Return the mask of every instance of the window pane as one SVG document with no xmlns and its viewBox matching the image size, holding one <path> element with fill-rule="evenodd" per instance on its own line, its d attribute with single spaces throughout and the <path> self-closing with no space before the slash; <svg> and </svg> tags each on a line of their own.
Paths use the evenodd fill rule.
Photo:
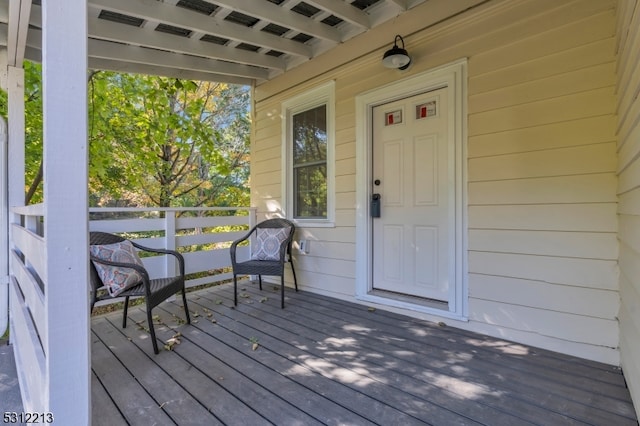
<svg viewBox="0 0 640 426">
<path fill-rule="evenodd" d="M 309 163 L 322 161 L 326 162 L 327 145 L 326 122 L 326 104 L 312 109 L 293 115 L 293 166 Z"/>
<path fill-rule="evenodd" d="M 294 200 L 293 213 L 295 218 L 318 218 L 323 219 L 327 218 L 327 116 L 327 108 L 326 104 L 292 115 L 293 157 L 293 178 Z"/>
<path fill-rule="evenodd" d="M 327 193 L 326 164 L 302 166 L 294 168 L 294 187 L 295 195 L 294 218 L 327 218 Z"/>
</svg>

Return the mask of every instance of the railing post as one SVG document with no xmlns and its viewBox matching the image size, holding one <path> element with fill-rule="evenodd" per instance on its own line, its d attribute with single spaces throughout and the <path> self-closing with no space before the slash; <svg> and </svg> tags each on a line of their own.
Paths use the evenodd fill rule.
<svg viewBox="0 0 640 426">
<path fill-rule="evenodd" d="M 177 245 L 176 244 L 177 237 L 176 234 L 176 212 L 173 210 L 169 210 L 165 212 L 165 247 L 170 250 L 175 250 Z M 176 262 L 174 257 L 169 255 L 165 255 L 165 270 L 166 276 L 177 276 Z"/>
<path fill-rule="evenodd" d="M 25 128 L 24 69 L 16 65 L 8 66 L 7 75 L 8 117 L 9 117 L 7 133 L 8 138 L 7 145 L 7 159 L 11 160 L 6 162 L 7 177 L 7 207 L 13 207 L 24 206 L 25 196 Z M 8 256 L 13 246 L 12 224 L 20 224 L 21 218 L 18 214 L 10 212 L 7 218 L 8 224 Z M 12 266 L 10 261 L 8 267 L 10 276 L 12 273 Z M 13 341 L 11 334 L 9 339 Z"/>
</svg>

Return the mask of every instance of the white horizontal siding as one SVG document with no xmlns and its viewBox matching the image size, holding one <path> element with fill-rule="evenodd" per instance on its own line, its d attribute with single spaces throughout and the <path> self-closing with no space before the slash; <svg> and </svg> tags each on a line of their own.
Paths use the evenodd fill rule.
<svg viewBox="0 0 640 426">
<path fill-rule="evenodd" d="M 468 154 L 470 158 L 477 158 L 497 155 L 539 151 L 553 149 L 559 147 L 568 148 L 574 146 L 583 146 L 614 141 L 615 123 L 615 116 L 606 115 L 604 116 L 584 118 L 565 122 L 552 123 L 534 127 L 530 127 L 503 132 L 469 137 L 468 142 Z"/>
<path fill-rule="evenodd" d="M 484 250 L 489 252 L 523 254 L 573 258 L 594 259 L 617 261 L 618 248 L 617 238 L 614 233 L 592 232 L 578 232 L 527 230 L 495 229 L 470 229 L 469 234 L 469 250 L 474 251 Z"/>
<path fill-rule="evenodd" d="M 615 233 L 617 228 L 615 221 L 611 220 L 612 214 L 615 218 L 616 207 L 615 203 L 600 204 L 596 203 L 586 203 L 582 204 L 558 204 L 536 205 L 505 205 L 469 206 L 469 228 L 474 229 L 517 229 L 521 230 L 606 232 Z"/>
<path fill-rule="evenodd" d="M 573 340 L 587 345 L 611 347 L 618 345 L 618 324 L 615 319 L 605 320 L 583 315 L 574 315 L 566 312 L 549 310 L 546 306 L 542 309 L 516 304 L 506 304 L 502 302 L 476 299 L 472 305 L 469 315 L 470 319 L 499 327 L 515 329 L 523 332 L 532 333 L 560 340 Z"/>
<path fill-rule="evenodd" d="M 468 224 L 470 321 L 457 326 L 612 363 L 618 363 L 618 335 L 616 319 L 618 307 L 617 227 L 616 86 L 615 0 L 526 0 L 518 2 L 496 0 L 426 30 L 417 14 L 400 17 L 391 32 L 403 27 L 409 35 L 404 41 L 415 62 L 405 73 L 380 67 L 381 50 L 364 53 L 323 73 L 315 72 L 312 61 L 300 70 L 308 73 L 295 87 L 287 89 L 287 76 L 256 87 L 256 128 L 251 160 L 261 162 L 252 173 L 252 198 L 262 217 L 276 211 L 283 197 L 269 173 L 280 173 L 281 160 L 275 156 L 281 145 L 280 102 L 332 79 L 336 86 L 336 228 L 301 228 L 295 237 L 311 240 L 309 255 L 295 255 L 300 287 L 343 298 L 354 296 L 356 170 L 363 165 L 355 153 L 355 95 L 464 57 L 468 58 Z M 363 36 L 377 38 L 377 29 Z M 639 201 L 629 198 L 625 205 L 632 206 Z"/>
<path fill-rule="evenodd" d="M 612 50 L 615 14 L 611 3 L 586 1 L 555 9 L 555 16 L 539 15 L 530 19 L 536 21 L 543 16 L 556 22 L 555 26 L 495 49 L 470 57 L 469 138 L 468 176 L 469 184 L 469 258 L 470 318 L 479 329 L 495 326 L 494 333 L 515 339 L 523 333 L 547 347 L 564 346 L 563 351 L 590 358 L 596 358 L 617 363 L 618 331 L 616 318 L 619 303 L 617 253 L 615 244 L 617 199 L 615 195 L 617 162 L 615 148 L 615 64 Z"/>
<path fill-rule="evenodd" d="M 569 203 L 616 202 L 615 191 L 617 184 L 615 173 L 595 173 L 569 176 L 562 176 L 523 178 L 512 178 L 504 180 L 494 181 L 473 182 L 469 183 L 469 204 L 474 205 L 509 204 L 564 204 Z"/>
<path fill-rule="evenodd" d="M 616 260 L 607 260 L 568 258 L 554 256 L 526 255 L 507 253 L 478 252 L 470 251 L 469 256 L 469 272 L 500 277 L 525 278 L 533 280 L 537 279 L 545 282 L 597 289 L 614 290 L 618 288 L 617 264 Z M 521 301 L 523 305 L 527 305 L 527 299 L 523 297 Z"/>
<path fill-rule="evenodd" d="M 619 237 L 620 243 L 620 288 L 621 306 L 619 316 L 621 362 L 624 374 L 638 413 L 640 418 L 640 99 L 640 87 L 640 0 L 620 0 L 618 4 L 617 27 L 617 77 L 618 155 Z"/>
<path fill-rule="evenodd" d="M 557 284 L 539 280 L 532 280 L 507 277 L 499 277 L 487 275 L 472 274 L 471 278 L 475 284 L 471 295 L 476 299 L 503 303 L 513 305 L 522 305 L 522 300 L 526 300 L 526 306 L 537 309 L 542 309 L 574 315 L 583 315 L 598 318 L 613 318 L 618 314 L 619 300 L 618 292 L 614 290 L 606 290 Z"/>
<path fill-rule="evenodd" d="M 494 181 L 506 179 L 519 179 L 523 178 L 580 175 L 598 173 L 615 172 L 616 165 L 615 154 L 615 142 L 569 147 L 559 147 L 547 150 L 473 158 L 469 159 L 469 182 L 484 181 Z"/>
</svg>

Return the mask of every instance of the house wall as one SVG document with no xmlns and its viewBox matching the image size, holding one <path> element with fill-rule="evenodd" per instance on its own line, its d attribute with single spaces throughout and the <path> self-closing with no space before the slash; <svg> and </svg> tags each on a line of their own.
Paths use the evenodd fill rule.
<svg viewBox="0 0 640 426">
<path fill-rule="evenodd" d="M 620 285 L 621 306 L 619 315 L 621 363 L 631 394 L 635 401 L 640 401 L 640 101 L 638 97 L 640 90 L 640 0 L 621 0 L 618 4 L 617 35 L 617 66 L 618 160 L 618 198 Z M 636 407 L 640 418 L 640 403 L 636 403 Z"/>
<path fill-rule="evenodd" d="M 281 102 L 331 79 L 336 81 L 336 222 L 334 228 L 307 228 L 299 230 L 298 237 L 311 240 L 309 255 L 296 255 L 298 282 L 303 289 L 353 300 L 355 289 L 356 170 L 361 159 L 356 158 L 355 95 L 463 58 L 468 58 L 468 103 L 467 174 L 469 322 L 446 320 L 451 325 L 613 364 L 619 363 L 617 314 L 619 309 L 616 199 L 615 34 L 615 0 L 582 0 L 558 2 L 554 0 L 467 2 L 474 7 L 449 20 L 431 25 L 432 7 L 449 7 L 463 2 L 428 1 L 412 11 L 343 44 L 334 50 L 254 89 L 255 123 L 252 147 L 252 201 L 261 217 L 282 213 Z M 399 32 L 415 62 L 406 72 L 383 69 L 380 58 Z M 412 312 L 403 312 L 435 321 L 438 317 Z"/>
</svg>

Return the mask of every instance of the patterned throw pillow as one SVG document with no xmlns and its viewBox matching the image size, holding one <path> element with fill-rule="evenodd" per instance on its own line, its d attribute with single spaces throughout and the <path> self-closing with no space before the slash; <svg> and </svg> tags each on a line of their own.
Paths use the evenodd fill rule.
<svg viewBox="0 0 640 426">
<path fill-rule="evenodd" d="M 142 277 L 139 272 L 130 268 L 107 265 L 97 262 L 93 262 L 97 272 L 103 283 L 107 287 L 108 291 L 111 296 L 116 296 L 125 290 L 142 282 Z M 123 242 L 105 245 L 90 245 L 90 253 L 94 256 L 102 260 L 106 260 L 116 262 L 131 263 L 143 266 L 142 262 L 130 241 L 121 241 Z"/>
<path fill-rule="evenodd" d="M 290 231 L 289 228 L 257 228 L 257 234 L 256 243 L 252 254 L 251 259 L 256 260 L 280 260 L 280 247 L 283 242 L 287 240 Z"/>
</svg>

